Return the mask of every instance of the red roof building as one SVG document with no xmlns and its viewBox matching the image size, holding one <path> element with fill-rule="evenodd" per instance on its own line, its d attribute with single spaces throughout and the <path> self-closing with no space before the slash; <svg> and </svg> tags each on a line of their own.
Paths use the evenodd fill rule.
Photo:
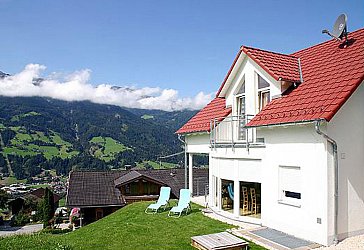
<svg viewBox="0 0 364 250">
<path fill-rule="evenodd" d="M 298 87 L 286 93 L 282 93 L 281 97 L 274 99 L 248 123 L 246 127 L 253 127 L 321 120 L 331 121 L 331 119 L 364 79 L 364 28 L 348 34 L 348 46 L 333 39 L 288 55 L 242 46 L 219 90 L 215 99 L 199 112 L 180 129 L 176 133 L 210 132 L 210 119 L 225 117 L 231 113 L 231 109 L 224 106 L 224 97 L 221 92 L 239 57 L 243 53 L 250 58 L 277 81 L 286 81 L 296 83 Z"/>
<path fill-rule="evenodd" d="M 204 154 L 209 156 L 209 194 L 207 204 L 214 212 L 233 219 L 256 224 L 323 245 L 330 245 L 351 236 L 364 233 L 364 193 L 363 189 L 364 169 L 364 28 L 347 34 L 347 40 L 334 39 L 288 55 L 242 46 L 239 51 L 214 100 L 199 112 L 176 133 L 184 134 L 186 160 L 189 170 L 189 189 L 193 189 L 193 180 L 194 156 Z M 347 16 L 341 15 L 341 20 Z"/>
</svg>

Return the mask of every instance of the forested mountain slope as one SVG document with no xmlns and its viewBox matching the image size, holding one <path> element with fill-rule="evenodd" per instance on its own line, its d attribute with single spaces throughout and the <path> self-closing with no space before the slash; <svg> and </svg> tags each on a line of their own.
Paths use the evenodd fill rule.
<svg viewBox="0 0 364 250">
<path fill-rule="evenodd" d="M 12 169 L 17 178 L 24 178 L 35 175 L 43 169 L 55 169 L 60 173 L 67 174 L 71 168 L 95 168 L 102 169 L 123 167 L 125 165 L 134 165 L 138 162 L 150 160 L 157 160 L 158 156 L 170 154 L 181 151 L 181 144 L 174 133 L 180 126 L 196 113 L 195 111 L 184 111 L 172 112 L 149 110 L 127 109 L 116 106 L 96 104 L 89 102 L 68 102 L 48 98 L 32 97 L 0 97 L 0 169 L 6 176 Z M 182 159 L 175 158 L 170 160 L 176 163 Z"/>
</svg>

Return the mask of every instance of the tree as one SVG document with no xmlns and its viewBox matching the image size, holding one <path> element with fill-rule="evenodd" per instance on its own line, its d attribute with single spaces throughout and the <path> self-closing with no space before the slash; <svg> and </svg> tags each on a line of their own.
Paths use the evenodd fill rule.
<svg viewBox="0 0 364 250">
<path fill-rule="evenodd" d="M 9 197 L 9 196 L 4 190 L 0 190 L 0 208 L 6 208 Z"/>
<path fill-rule="evenodd" d="M 54 211 L 54 199 L 52 191 L 48 188 L 45 188 L 45 192 L 43 200 L 43 228 L 47 228 L 47 227 L 51 226 L 51 220 L 53 219 Z"/>
</svg>

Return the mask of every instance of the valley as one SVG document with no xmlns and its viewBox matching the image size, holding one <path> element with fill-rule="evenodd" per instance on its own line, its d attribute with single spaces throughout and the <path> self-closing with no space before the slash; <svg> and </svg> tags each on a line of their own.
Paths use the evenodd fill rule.
<svg viewBox="0 0 364 250">
<path fill-rule="evenodd" d="M 73 169 L 96 169 L 103 170 L 135 167 L 140 168 L 166 168 L 177 167 L 182 161 L 182 155 L 176 156 L 160 161 L 159 157 L 182 151 L 181 145 L 174 133 L 179 127 L 194 115 L 196 111 L 178 111 L 170 112 L 154 110 L 128 109 L 110 105 L 95 104 L 90 102 L 70 102 L 38 97 L 0 97 L 0 169 L 1 183 L 6 184 L 15 180 L 21 180 L 29 183 L 47 171 L 52 171 L 59 176 L 67 176 L 69 171 Z"/>
</svg>

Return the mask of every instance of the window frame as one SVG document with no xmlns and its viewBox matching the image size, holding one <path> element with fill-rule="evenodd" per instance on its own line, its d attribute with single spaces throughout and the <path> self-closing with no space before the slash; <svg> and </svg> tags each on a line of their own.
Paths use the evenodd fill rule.
<svg viewBox="0 0 364 250">
<path fill-rule="evenodd" d="M 257 72 L 255 72 L 256 76 L 256 80 L 257 96 L 258 97 L 257 104 L 258 102 L 257 109 L 257 113 L 258 113 L 266 106 L 262 107 L 263 101 L 263 97 L 262 99 L 263 94 L 269 93 L 269 98 L 267 103 L 266 105 L 271 102 L 271 96 L 270 92 L 271 86 L 270 82 L 268 81 L 264 78 Z M 259 85 L 259 77 L 263 79 L 268 85 L 269 86 L 265 87 L 260 88 Z"/>
<path fill-rule="evenodd" d="M 271 87 L 265 87 L 267 88 L 258 89 L 258 112 L 259 112 L 271 101 L 270 88 Z M 263 94 L 267 94 L 267 92 L 269 96 L 268 97 L 268 101 L 264 106 L 263 108 L 263 103 L 264 97 L 263 99 Z"/>
<path fill-rule="evenodd" d="M 278 168 L 278 203 L 281 204 L 288 205 L 300 208 L 301 207 L 302 199 L 302 190 L 301 186 L 302 180 L 302 168 L 299 166 L 283 165 L 279 165 Z M 289 190 L 285 190 L 286 188 L 282 182 L 282 175 L 284 174 L 280 173 L 285 169 L 289 169 L 294 170 L 299 172 L 294 174 L 299 176 L 299 180 L 295 179 L 295 183 L 298 183 L 299 187 L 293 188 Z M 295 195 L 300 197 L 299 198 L 291 197 Z"/>
</svg>

